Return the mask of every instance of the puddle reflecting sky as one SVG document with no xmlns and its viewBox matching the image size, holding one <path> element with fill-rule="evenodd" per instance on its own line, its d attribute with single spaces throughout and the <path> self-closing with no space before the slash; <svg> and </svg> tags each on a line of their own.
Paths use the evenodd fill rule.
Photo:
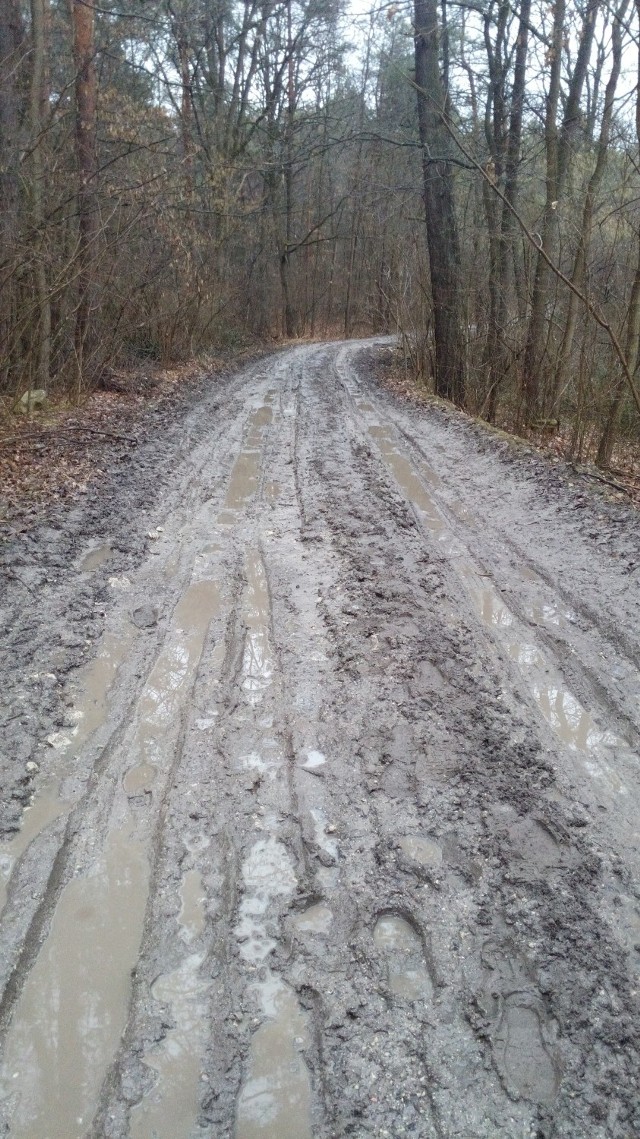
<svg viewBox="0 0 640 1139">
<path fill-rule="evenodd" d="M 9 1096 L 11 1132 L 22 1139 L 74 1139 L 84 1135 L 96 1109 L 98 1093 L 124 1027 L 133 967 L 139 951 L 148 887 L 147 841 L 125 826 L 108 830 L 99 854 L 85 875 L 70 880 L 61 892 L 49 932 L 17 1003 L 7 1037 L 2 1079 L 3 1099 Z M 180 711 L 199 662 L 210 621 L 218 610 L 219 598 L 217 584 L 205 579 L 190 586 L 175 609 L 170 633 L 138 702 L 131 728 L 122 745 L 122 759 L 142 757 L 151 739 L 168 772 L 180 724 Z M 135 784 L 143 763 L 128 771 Z"/>
<path fill-rule="evenodd" d="M 129 1139 L 174 1139 L 191 1134 L 198 1118 L 202 1067 L 208 1034 L 208 1024 L 206 1015 L 208 986 L 199 973 L 205 955 L 191 954 L 172 972 L 161 976 L 152 986 L 153 998 L 167 1007 L 174 1024 L 157 1048 L 143 1056 L 144 1063 L 156 1073 L 156 1085 L 131 1112 Z"/>
<path fill-rule="evenodd" d="M 264 405 L 255 409 L 250 416 L 248 430 L 244 445 L 235 462 L 231 474 L 228 488 L 224 503 L 224 510 L 217 521 L 224 524 L 235 521 L 234 516 L 226 518 L 226 511 L 242 511 L 256 493 L 260 473 L 262 453 L 261 448 L 264 440 L 265 430 L 272 422 L 273 412 L 270 406 Z"/>
<path fill-rule="evenodd" d="M 79 567 L 82 572 L 89 572 L 97 568 L 111 557 L 113 550 L 108 542 L 89 551 L 82 560 Z"/>
<path fill-rule="evenodd" d="M 242 687 L 248 697 L 251 704 L 258 704 L 271 683 L 274 669 L 274 664 L 269 640 L 270 604 L 266 574 L 262 559 L 258 550 L 253 549 L 247 552 L 245 563 L 247 586 L 245 598 L 244 614 L 247 630 L 245 640 L 242 669 L 243 674 Z"/>
<path fill-rule="evenodd" d="M 7 1037 L 1 1081 L 2 1098 L 7 1103 L 11 1134 L 22 1139 L 81 1139 L 90 1123 L 102 1080 L 125 1023 L 131 972 L 138 955 L 147 889 L 148 868 L 144 849 L 126 831 L 113 831 L 104 856 L 90 875 L 72 880 L 61 893 L 49 935 L 28 978 Z"/>
<path fill-rule="evenodd" d="M 301 1051 L 308 1043 L 306 1019 L 293 992 L 268 968 L 263 968 L 260 980 L 250 986 L 266 1019 L 252 1036 L 248 1061 L 237 1101 L 235 1139 L 312 1139 L 310 1120 L 311 1096 L 309 1073 Z M 285 845 L 272 836 L 254 843 L 244 862 L 242 870 L 245 892 L 239 907 L 239 919 L 235 930 L 242 958 L 251 965 L 265 962 L 277 942 L 267 934 L 266 925 L 273 916 L 273 904 L 278 900 L 286 902 L 293 897 L 297 883 L 293 861 Z"/>
</svg>

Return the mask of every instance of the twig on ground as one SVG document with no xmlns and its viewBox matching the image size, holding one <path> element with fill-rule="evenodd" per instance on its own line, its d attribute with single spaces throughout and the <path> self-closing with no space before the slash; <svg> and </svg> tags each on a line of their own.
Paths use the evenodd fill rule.
<svg viewBox="0 0 640 1139">
<path fill-rule="evenodd" d="M 0 447 L 9 446 L 13 445 L 15 443 L 19 443 L 24 440 L 35 439 L 42 439 L 46 437 L 45 433 L 41 431 L 37 432 L 29 432 L 12 436 L 0 438 Z"/>
<path fill-rule="evenodd" d="M 23 581 L 13 568 L 9 567 L 7 569 L 7 573 L 10 579 L 15 581 L 30 593 L 32 597 L 36 598 L 37 596 L 33 588 Z"/>
<path fill-rule="evenodd" d="M 618 468 L 611 467 L 610 469 L 612 473 L 628 480 L 632 482 L 640 483 L 640 475 L 631 474 L 630 472 L 627 472 Z"/>
<path fill-rule="evenodd" d="M 125 441 L 137 445 L 139 441 L 137 437 L 97 429 L 78 425 L 78 426 L 67 427 L 59 429 L 61 433 L 72 433 L 78 431 L 114 439 L 120 441 Z"/>
<path fill-rule="evenodd" d="M 58 428 L 44 429 L 39 432 L 30 432 L 8 437 L 0 438 L 0 447 L 10 446 L 20 443 L 25 440 L 47 440 L 63 434 L 73 434 L 79 432 L 96 435 L 130 443 L 137 445 L 139 441 L 137 437 L 97 429 L 80 425 L 74 425 Z"/>
<path fill-rule="evenodd" d="M 631 497 L 633 496 L 633 491 L 624 485 L 597 473 L 586 470 L 580 469 L 573 464 L 570 464 L 571 468 L 577 475 L 593 479 L 605 484 Z"/>
</svg>

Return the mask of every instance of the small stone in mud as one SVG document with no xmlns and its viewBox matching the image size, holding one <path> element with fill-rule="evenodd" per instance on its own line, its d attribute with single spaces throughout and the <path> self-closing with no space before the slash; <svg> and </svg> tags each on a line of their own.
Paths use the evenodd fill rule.
<svg viewBox="0 0 640 1139">
<path fill-rule="evenodd" d="M 155 607 L 148 605 L 144 605 L 135 609 L 132 613 L 131 618 L 135 626 L 139 628 L 150 628 L 156 625 L 158 620 L 158 611 Z"/>
<path fill-rule="evenodd" d="M 70 737 L 63 732 L 53 732 L 46 737 L 46 742 L 52 747 L 56 749 L 62 749 L 68 746 L 70 742 Z"/>
</svg>

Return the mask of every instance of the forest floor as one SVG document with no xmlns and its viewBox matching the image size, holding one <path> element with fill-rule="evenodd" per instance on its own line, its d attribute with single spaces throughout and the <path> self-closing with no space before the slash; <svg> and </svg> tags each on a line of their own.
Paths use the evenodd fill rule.
<svg viewBox="0 0 640 1139">
<path fill-rule="evenodd" d="M 0 552 L 2 641 L 0 875 L 0 1134 L 19 1139 L 335 1139 L 342 1137 L 631 1139 L 640 1133 L 639 1061 L 640 870 L 640 516 L 625 500 L 608 501 L 592 482 L 444 407 L 407 405 L 373 378 L 389 347 L 368 341 L 291 347 L 162 403 L 144 431 L 111 427 L 92 455 L 85 486 L 26 518 L 11 507 Z"/>
</svg>

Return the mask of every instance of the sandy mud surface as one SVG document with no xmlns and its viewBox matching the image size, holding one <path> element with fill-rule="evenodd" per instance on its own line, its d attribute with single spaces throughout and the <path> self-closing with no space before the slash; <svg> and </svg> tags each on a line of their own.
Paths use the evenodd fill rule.
<svg viewBox="0 0 640 1139">
<path fill-rule="evenodd" d="M 21 1139 L 332 1139 L 355 1137 L 630 1139 L 640 1134 L 638 993 L 640 826 L 640 529 L 636 515 L 451 412 L 402 406 L 372 380 L 372 343 L 301 346 L 249 366 L 181 415 L 170 429 L 144 446 L 85 501 L 17 537 L 2 550 L 2 802 L 0 840 L 0 1134 Z"/>
</svg>

